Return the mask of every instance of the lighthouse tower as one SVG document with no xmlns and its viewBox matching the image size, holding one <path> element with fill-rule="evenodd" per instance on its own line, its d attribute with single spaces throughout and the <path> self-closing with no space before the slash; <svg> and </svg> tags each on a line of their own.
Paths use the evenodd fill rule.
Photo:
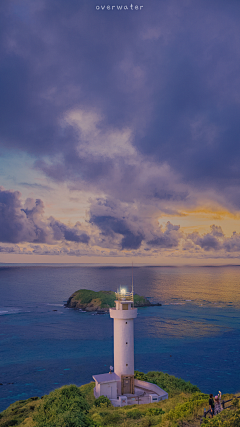
<svg viewBox="0 0 240 427">
<path fill-rule="evenodd" d="M 125 289 L 121 289 L 116 294 L 115 308 L 110 308 L 110 317 L 114 319 L 114 372 L 120 379 L 117 385 L 117 395 L 134 394 L 134 320 L 137 316 L 137 309 L 134 308 L 133 291 L 128 293 Z"/>
<path fill-rule="evenodd" d="M 109 308 L 110 317 L 114 319 L 114 372 L 112 372 L 113 369 L 110 365 L 110 372 L 105 374 L 93 375 L 95 383 L 94 394 L 95 398 L 102 396 L 108 397 L 114 406 L 122 406 L 130 404 L 132 405 L 134 400 L 140 404 L 144 404 L 161 401 L 168 398 L 168 393 L 163 390 L 154 384 L 139 380 L 134 378 L 134 320 L 137 316 L 137 310 L 134 306 L 133 291 L 133 278 L 132 280 L 132 292 L 127 292 L 126 289 L 120 289 L 116 294 L 115 308 Z"/>
</svg>

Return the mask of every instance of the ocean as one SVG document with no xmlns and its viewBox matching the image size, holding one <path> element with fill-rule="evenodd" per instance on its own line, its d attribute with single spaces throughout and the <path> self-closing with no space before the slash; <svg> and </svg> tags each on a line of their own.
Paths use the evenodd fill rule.
<svg viewBox="0 0 240 427">
<path fill-rule="evenodd" d="M 113 363 L 113 323 L 108 314 L 100 315 L 65 308 L 64 304 L 72 293 L 78 289 L 107 290 L 116 291 L 119 286 L 126 286 L 131 290 L 132 267 L 117 266 L 57 264 L 35 265 L 0 264 L 0 412 L 15 401 L 43 395 L 65 384 L 75 384 L 80 385 L 92 381 L 92 375 L 107 372 Z M 203 392 L 216 394 L 220 389 L 223 393 L 240 391 L 240 370 L 239 363 L 240 321 L 239 317 L 240 299 L 240 266 L 214 267 L 153 267 L 139 266 L 133 268 L 135 293 L 149 297 L 151 302 L 161 302 L 162 306 L 139 308 L 135 326 L 135 369 L 144 372 L 159 370 L 183 379 L 197 385 Z"/>
</svg>

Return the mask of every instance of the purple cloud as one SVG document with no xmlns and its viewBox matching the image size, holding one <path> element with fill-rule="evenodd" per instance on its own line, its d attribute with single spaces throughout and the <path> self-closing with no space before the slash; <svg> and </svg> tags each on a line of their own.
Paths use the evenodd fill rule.
<svg viewBox="0 0 240 427">
<path fill-rule="evenodd" d="M 166 225 L 166 229 L 163 233 L 161 228 L 157 235 L 154 238 L 147 242 L 149 246 L 163 248 L 171 248 L 178 247 L 181 236 L 182 238 L 182 234 L 180 231 L 180 226 L 171 224 L 168 220 Z"/>
<path fill-rule="evenodd" d="M 22 195 L 16 191 L 8 191 L 0 187 L 0 242 L 7 243 L 14 243 L 27 242 L 52 244 L 57 241 L 67 241 L 88 244 L 90 237 L 80 229 L 80 224 L 78 223 L 73 227 L 69 227 L 52 217 L 47 219 L 43 216 L 44 212 L 44 206 L 42 200 L 38 199 L 35 201 L 32 199 L 27 199 L 23 208 L 20 196 Z"/>
<path fill-rule="evenodd" d="M 216 252 L 222 251 L 223 257 L 227 253 L 236 252 L 236 253 L 240 251 L 240 233 L 233 232 L 231 237 L 226 237 L 223 232 L 220 226 L 213 225 L 210 227 L 212 232 L 207 233 L 202 236 L 197 232 L 190 234 L 186 235 L 186 249 L 188 248 L 189 240 L 193 242 L 197 247 L 201 247 L 204 251 L 218 251 Z M 190 249 L 194 246 L 192 246 L 188 249 Z"/>
<path fill-rule="evenodd" d="M 240 60 L 240 4 L 236 2 L 202 1 L 191 2 L 143 0 L 144 7 L 140 14 L 96 11 L 97 0 L 67 1 L 27 0 L 18 5 L 14 2 L 3 2 L 0 7 L 0 91 L 0 145 L 3 149 L 28 153 L 35 160 L 35 168 L 42 172 L 52 181 L 60 183 L 66 182 L 70 189 L 102 194 L 102 205 L 97 200 L 91 201 L 87 233 L 81 225 L 69 226 L 52 217 L 45 219 L 43 201 L 28 199 L 23 206 L 18 192 L 0 190 L 0 241 L 4 243 L 28 242 L 47 245 L 59 241 L 88 245 L 91 239 L 102 248 L 128 250 L 156 250 L 178 248 L 182 241 L 198 250 L 228 253 L 238 251 L 239 237 L 236 232 L 228 239 L 218 226 L 213 225 L 209 233 L 202 235 L 194 233 L 184 238 L 178 226 L 168 223 L 164 232 L 157 222 L 162 213 L 176 214 L 184 207 L 194 207 L 200 200 L 210 200 L 231 210 L 239 210 L 240 112 L 239 98 L 240 84 L 239 70 Z M 52 187 L 23 182 L 24 188 L 48 190 Z"/>
<path fill-rule="evenodd" d="M 121 241 L 121 249 L 138 249 L 141 245 L 142 241 L 144 237 L 140 232 L 134 234 L 127 225 L 125 220 L 116 218 L 109 216 L 100 216 L 92 215 L 90 218 L 90 223 L 94 224 L 100 229 L 103 236 L 109 236 L 113 237 L 114 233 L 122 235 L 123 237 Z"/>
<path fill-rule="evenodd" d="M 51 228 L 53 231 L 54 239 L 57 240 L 65 240 L 72 242 L 89 244 L 90 237 L 85 233 L 81 233 L 79 229 L 80 224 L 78 223 L 73 227 L 72 228 L 67 226 L 59 221 L 56 221 L 53 217 L 49 217 L 49 224 Z"/>
<path fill-rule="evenodd" d="M 170 222 L 167 222 L 164 232 L 161 225 L 160 227 L 156 221 L 156 223 L 144 218 L 140 207 L 138 210 L 133 202 L 132 206 L 118 203 L 116 204 L 113 200 L 98 199 L 97 202 L 92 203 L 90 213 L 90 218 L 89 222 L 100 230 L 100 236 L 102 240 L 98 241 L 99 245 L 103 244 L 104 247 L 120 247 L 121 250 L 126 249 L 135 250 L 148 245 L 148 247 L 169 248 L 177 248 L 183 235 L 180 230 L 180 226 L 171 224 Z M 122 236 L 120 242 L 118 236 Z"/>
<path fill-rule="evenodd" d="M 182 183 L 197 189 L 219 191 L 228 206 L 239 209 L 239 202 L 234 189 L 238 187 L 240 178 L 238 165 L 240 154 L 239 96 L 240 84 L 239 76 L 240 52 L 239 48 L 240 30 L 239 26 L 240 8 L 238 2 L 182 2 L 171 0 L 166 4 L 157 0 L 143 0 L 144 8 L 140 14 L 96 11 L 96 1 L 66 2 L 38 0 L 34 3 L 27 1 L 17 7 L 14 2 L 6 2 L 1 7 L 1 59 L 0 76 L 1 88 L 0 143 L 5 147 L 27 152 L 37 159 L 36 165 L 52 179 L 70 182 L 78 187 L 91 186 L 113 196 L 117 180 L 116 166 L 128 180 L 141 166 L 144 158 L 157 166 L 168 165 L 170 170 Z M 109 135 L 113 129 L 121 133 L 128 128 L 131 134 L 129 141 L 137 153 L 136 164 L 129 163 L 127 153 L 110 155 L 106 152 L 95 153 L 83 149 L 92 144 L 97 148 L 102 134 Z M 186 188 L 176 190 L 166 179 L 160 186 L 157 174 L 149 185 L 149 200 L 186 200 L 189 193 Z M 86 135 L 83 128 L 66 119 L 69 113 L 77 110 L 98 114 L 101 118 L 96 125 L 98 134 Z M 121 199 L 126 191 L 124 180 L 119 180 L 114 197 Z M 137 191 L 138 173 L 134 183 L 135 197 L 141 198 Z"/>
</svg>

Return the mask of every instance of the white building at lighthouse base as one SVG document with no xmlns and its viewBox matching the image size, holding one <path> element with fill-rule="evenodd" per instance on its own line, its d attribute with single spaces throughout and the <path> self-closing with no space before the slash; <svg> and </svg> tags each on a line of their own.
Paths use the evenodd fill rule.
<svg viewBox="0 0 240 427">
<path fill-rule="evenodd" d="M 111 372 L 109 373 L 97 375 L 94 375 L 93 378 L 95 382 L 94 394 L 96 398 L 102 396 L 102 395 L 107 397 L 111 400 L 112 399 L 117 399 L 118 394 L 117 393 L 117 385 L 120 380 L 120 378 L 114 373 Z"/>
</svg>

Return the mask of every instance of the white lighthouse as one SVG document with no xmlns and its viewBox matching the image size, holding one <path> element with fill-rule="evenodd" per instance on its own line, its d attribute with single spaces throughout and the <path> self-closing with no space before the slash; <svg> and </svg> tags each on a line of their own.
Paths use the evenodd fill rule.
<svg viewBox="0 0 240 427">
<path fill-rule="evenodd" d="M 110 317 L 114 319 L 114 372 L 112 372 L 112 367 L 110 367 L 110 372 L 105 374 L 93 375 L 95 383 L 94 394 L 95 398 L 102 396 L 108 397 L 114 406 L 122 406 L 136 403 L 143 404 L 160 401 L 168 398 L 168 394 L 157 385 L 136 379 L 134 379 L 134 320 L 137 316 L 137 310 L 134 306 L 133 289 L 132 283 L 132 293 L 128 292 L 124 289 L 120 289 L 116 294 L 115 308 L 109 308 Z"/>
<path fill-rule="evenodd" d="M 114 319 L 114 372 L 120 378 L 117 389 L 119 395 L 130 394 L 134 394 L 134 320 L 137 316 L 137 309 L 134 307 L 133 292 L 129 293 L 125 289 L 121 289 L 116 294 L 115 308 L 110 308 L 110 317 Z"/>
</svg>

